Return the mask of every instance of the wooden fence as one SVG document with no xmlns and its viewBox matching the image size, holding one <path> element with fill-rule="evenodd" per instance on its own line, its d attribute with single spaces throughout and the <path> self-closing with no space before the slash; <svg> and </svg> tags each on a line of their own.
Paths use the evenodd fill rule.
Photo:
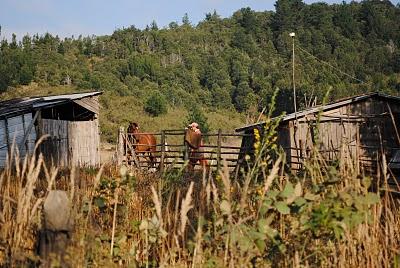
<svg viewBox="0 0 400 268">
<path fill-rule="evenodd" d="M 241 152 L 241 147 L 242 137 L 249 135 L 247 134 L 223 133 L 220 128 L 217 133 L 202 134 L 204 144 L 201 148 L 201 152 L 204 154 L 204 158 L 208 161 L 209 167 L 217 170 L 221 168 L 225 160 L 229 169 L 233 169 L 237 166 L 238 158 Z M 185 141 L 185 130 L 181 129 L 175 130 L 163 130 L 159 133 L 137 133 L 134 135 L 144 135 L 151 134 L 155 136 L 157 141 L 155 153 L 156 159 L 155 164 L 162 172 L 166 166 L 180 168 L 188 162 L 190 153 L 189 148 Z M 122 126 L 119 130 L 117 150 L 117 160 L 119 164 L 125 163 L 129 165 L 134 165 L 140 168 L 149 168 L 149 159 L 145 155 L 141 155 L 135 152 L 134 147 L 141 144 L 134 143 L 132 144 L 128 141 L 134 139 L 129 139 L 129 135 Z"/>
</svg>

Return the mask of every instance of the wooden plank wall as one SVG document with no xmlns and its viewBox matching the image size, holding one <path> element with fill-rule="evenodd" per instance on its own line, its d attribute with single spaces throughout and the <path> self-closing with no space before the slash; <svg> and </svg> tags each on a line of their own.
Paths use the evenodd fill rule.
<svg viewBox="0 0 400 268">
<path fill-rule="evenodd" d="M 400 143 L 397 139 L 395 128 L 390 113 L 387 100 L 366 100 L 366 101 L 348 105 L 324 112 L 321 115 L 317 138 L 319 139 L 319 152 L 323 155 L 325 160 L 347 159 L 356 165 L 355 168 L 364 168 L 375 169 L 379 155 L 382 150 L 384 151 L 388 161 L 396 148 L 400 148 Z M 316 119 L 316 115 L 312 114 L 298 120 L 296 134 L 294 129 L 295 119 L 289 122 L 290 147 L 286 148 L 292 169 L 298 169 L 302 168 L 302 163 L 308 156 L 309 149 L 314 145 L 312 138 L 312 134 Z M 398 104 L 391 104 L 391 109 L 394 114 L 395 120 L 400 120 L 399 117 L 400 108 Z"/>
<path fill-rule="evenodd" d="M 71 164 L 78 166 L 96 166 L 100 164 L 100 150 L 99 152 L 100 145 L 99 126 L 98 119 L 91 121 L 70 121 L 68 126 L 70 135 L 69 137 L 70 149 L 72 155 Z"/>
<path fill-rule="evenodd" d="M 0 120 L 0 167 L 4 167 L 6 163 L 7 156 L 14 144 L 14 150 L 19 152 L 20 158 L 24 158 L 27 154 L 27 152 L 32 153 L 34 149 L 36 138 L 36 133 L 34 128 L 32 128 L 24 144 L 21 144 L 24 140 L 28 128 L 32 121 L 32 116 L 31 112 L 26 114 L 20 115 Z"/>
<path fill-rule="evenodd" d="M 68 121 L 63 120 L 43 119 L 41 121 L 41 128 L 40 133 L 43 135 L 48 134 L 49 136 L 41 145 L 41 151 L 47 163 L 51 165 L 62 166 L 69 166 L 69 160 L 71 156 L 69 152 L 68 133 Z"/>
<path fill-rule="evenodd" d="M 71 121 L 47 119 L 42 119 L 42 134 L 48 134 L 51 136 L 41 145 L 42 151 L 48 163 L 60 166 L 68 166 L 72 165 L 79 166 L 95 166 L 100 164 L 100 154 L 99 149 L 100 145 L 99 128 L 98 119 L 91 121 Z"/>
<path fill-rule="evenodd" d="M 357 149 L 358 121 L 348 118 L 347 107 L 340 107 L 340 108 L 325 112 L 320 115 L 318 129 L 316 124 L 317 120 L 317 115 L 312 114 L 298 120 L 296 134 L 294 128 L 295 121 L 289 123 L 290 128 L 291 154 L 290 160 L 292 169 L 302 169 L 302 162 L 310 156 L 310 151 L 314 148 L 315 144 L 319 144 L 318 151 L 326 160 L 335 160 L 343 157 L 348 158 L 356 157 Z"/>
</svg>

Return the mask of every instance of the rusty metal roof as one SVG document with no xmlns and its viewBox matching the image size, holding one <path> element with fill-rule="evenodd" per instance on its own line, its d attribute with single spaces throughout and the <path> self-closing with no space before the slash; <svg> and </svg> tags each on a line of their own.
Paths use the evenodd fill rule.
<svg viewBox="0 0 400 268">
<path fill-rule="evenodd" d="M 296 118 L 301 118 L 307 115 L 323 111 L 327 111 L 349 104 L 354 103 L 365 100 L 369 98 L 381 98 L 395 101 L 400 102 L 400 97 L 394 96 L 389 95 L 377 92 L 366 94 L 354 96 L 336 101 L 332 103 L 324 105 L 320 105 L 316 106 L 300 111 L 296 113 L 292 113 L 284 116 L 281 121 L 282 122 L 288 121 Z M 266 124 L 264 121 L 248 125 L 235 129 L 236 132 L 241 132 L 247 129 L 251 129 Z"/>
<path fill-rule="evenodd" d="M 73 94 L 69 94 L 50 96 L 30 97 L 14 99 L 3 101 L 0 102 L 0 118 L 7 117 L 28 112 L 32 111 L 64 104 L 78 100 L 99 95 L 103 93 L 99 91 L 94 92 L 80 93 Z"/>
</svg>

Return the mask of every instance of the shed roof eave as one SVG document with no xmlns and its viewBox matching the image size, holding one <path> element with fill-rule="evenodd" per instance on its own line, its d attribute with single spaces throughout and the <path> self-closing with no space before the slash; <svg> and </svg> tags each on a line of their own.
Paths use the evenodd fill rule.
<svg viewBox="0 0 400 268">
<path fill-rule="evenodd" d="M 55 106 L 77 101 L 82 99 L 89 98 L 100 95 L 104 92 L 98 91 L 93 92 L 80 93 L 72 94 L 68 94 L 43 97 L 36 97 L 16 99 L 9 100 L 0 102 L 0 118 L 5 118 L 15 116 L 21 114 L 32 112 L 39 109 L 50 108 Z M 88 109 L 92 112 L 92 109 Z M 86 109 L 88 107 L 83 107 Z"/>
<path fill-rule="evenodd" d="M 255 123 L 248 125 L 245 126 L 240 128 L 236 128 L 235 131 L 236 132 L 240 132 L 245 131 L 245 130 L 254 128 L 258 126 L 262 126 L 266 124 L 266 122 L 264 121 L 256 123 Z"/>
<path fill-rule="evenodd" d="M 62 99 L 73 100 L 77 100 L 89 97 L 98 96 L 96 95 L 100 95 L 104 92 L 99 91 L 95 91 L 93 92 L 80 93 L 70 94 L 65 94 L 61 95 L 49 96 L 40 97 L 41 100 L 46 101 L 58 100 Z"/>
</svg>

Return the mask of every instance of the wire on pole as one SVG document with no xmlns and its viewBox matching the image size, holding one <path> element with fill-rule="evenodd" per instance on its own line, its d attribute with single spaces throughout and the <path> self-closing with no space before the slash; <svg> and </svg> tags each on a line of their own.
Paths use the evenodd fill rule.
<svg viewBox="0 0 400 268">
<path fill-rule="evenodd" d="M 369 84 L 364 81 L 357 78 L 343 71 L 336 67 L 325 61 L 320 59 L 309 52 L 298 45 L 297 44 L 297 48 L 304 52 L 305 53 L 319 62 L 326 65 L 331 68 L 335 70 L 343 75 L 344 75 L 352 79 L 361 83 L 367 84 Z"/>
</svg>

